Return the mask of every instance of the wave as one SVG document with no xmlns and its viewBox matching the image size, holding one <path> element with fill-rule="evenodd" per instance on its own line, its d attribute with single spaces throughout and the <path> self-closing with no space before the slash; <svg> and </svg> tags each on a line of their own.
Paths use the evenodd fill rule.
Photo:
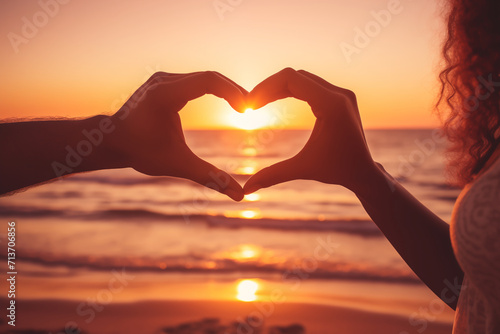
<svg viewBox="0 0 500 334">
<path fill-rule="evenodd" d="M 18 255 L 18 263 L 33 264 L 47 269 L 43 270 L 38 269 L 31 271 L 26 267 L 22 274 L 38 277 L 47 276 L 45 272 L 55 267 L 59 268 L 80 269 L 108 272 L 114 270 L 121 269 L 127 272 L 144 273 L 208 274 L 239 275 L 247 274 L 262 277 L 270 276 L 279 277 L 284 280 L 310 279 L 327 280 L 351 280 L 381 282 L 414 283 L 421 282 L 411 271 L 372 267 L 346 262 L 339 262 L 335 263 L 319 261 L 317 269 L 311 270 L 311 259 L 303 260 L 308 265 L 303 268 L 295 263 L 266 264 L 257 261 L 241 262 L 229 258 L 214 260 L 205 259 L 197 255 L 175 256 L 169 259 L 163 258 L 158 260 L 127 258 L 100 258 L 80 256 L 69 258 L 55 258 L 50 255 L 41 258 L 40 254 L 34 255 Z M 75 271 L 69 271 L 66 275 L 75 275 Z M 65 275 L 65 271 L 58 271 L 61 275 Z M 211 265 L 207 266 L 208 261 Z"/>
<path fill-rule="evenodd" d="M 378 228 L 371 220 L 351 219 L 317 220 L 295 219 L 275 219 L 271 218 L 249 219 L 218 216 L 207 216 L 207 222 L 209 226 L 217 227 L 236 228 L 248 228 L 271 229 L 297 231 L 306 230 L 311 231 L 333 231 L 369 237 L 374 236 L 381 236 L 382 234 Z"/>
<path fill-rule="evenodd" d="M 145 209 L 110 209 L 90 212 L 78 211 L 62 210 L 46 209 L 30 207 L 19 207 L 12 208 L 0 206 L 0 217 L 17 217 L 36 218 L 53 217 L 69 219 L 88 220 L 115 219 L 133 218 L 136 219 L 151 219 L 163 221 L 184 221 L 188 220 L 196 221 L 206 219 L 207 215 L 201 215 L 195 214 L 191 215 L 175 214 L 167 214 Z M 129 220 L 131 219 L 120 222 L 122 223 L 127 221 L 136 222 L 136 220 Z"/>
<path fill-rule="evenodd" d="M 139 221 L 169 222 L 184 223 L 203 223 L 214 228 L 226 228 L 230 229 L 245 228 L 268 229 L 287 231 L 333 231 L 337 232 L 357 235 L 365 237 L 379 237 L 383 235 L 378 228 L 371 220 L 355 219 L 332 219 L 328 220 L 300 219 L 283 219 L 265 218 L 251 219 L 202 214 L 180 214 L 164 213 L 146 209 L 139 208 L 131 209 L 111 209 L 89 212 L 47 209 L 27 207 L 4 207 L 0 206 L 0 217 L 15 218 L 34 218 L 55 217 L 59 218 L 91 221 L 110 220 L 120 220 L 120 223 L 127 222 L 135 223 Z M 180 209 L 183 203 L 179 203 Z"/>
</svg>

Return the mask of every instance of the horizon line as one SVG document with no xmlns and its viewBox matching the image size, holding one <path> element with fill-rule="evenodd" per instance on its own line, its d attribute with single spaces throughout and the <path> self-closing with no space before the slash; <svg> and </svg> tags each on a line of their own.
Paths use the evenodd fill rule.
<svg viewBox="0 0 500 334">
<path fill-rule="evenodd" d="M 288 128 L 272 127 L 264 127 L 251 130 L 243 129 L 235 127 L 186 127 L 182 129 L 185 131 L 219 131 L 223 130 L 230 131 L 236 130 L 237 131 L 247 131 L 245 132 L 268 130 L 274 130 L 278 131 L 287 130 L 300 130 L 305 131 L 314 129 L 311 127 L 292 127 Z M 408 127 L 402 126 L 400 127 L 368 127 L 364 128 L 365 132 L 367 130 L 433 130 L 441 128 L 439 127 Z"/>
</svg>

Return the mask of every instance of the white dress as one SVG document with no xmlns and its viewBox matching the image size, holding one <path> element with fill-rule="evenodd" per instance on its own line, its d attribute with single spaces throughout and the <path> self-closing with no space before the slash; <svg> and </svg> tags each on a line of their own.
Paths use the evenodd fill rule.
<svg viewBox="0 0 500 334">
<path fill-rule="evenodd" d="M 451 238 L 454 251 L 458 261 L 464 272 L 465 276 L 458 302 L 453 330 L 453 334 L 500 334 L 500 161 L 497 157 L 473 182 L 464 188 L 456 203 L 451 223 Z"/>
</svg>

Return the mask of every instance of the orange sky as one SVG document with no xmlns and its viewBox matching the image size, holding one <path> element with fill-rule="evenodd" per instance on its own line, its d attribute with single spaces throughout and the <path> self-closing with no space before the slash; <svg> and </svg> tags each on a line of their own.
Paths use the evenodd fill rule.
<svg viewBox="0 0 500 334">
<path fill-rule="evenodd" d="M 357 93 L 363 121 L 367 128 L 410 127 L 432 127 L 439 123 L 431 113 L 437 86 L 436 73 L 443 24 L 435 0 L 351 0 L 347 1 L 275 0 L 194 0 L 126 1 L 31 0 L 19 2 L 0 2 L 0 32 L 2 36 L 0 48 L 0 118 L 61 116 L 78 117 L 115 112 L 122 99 L 129 95 L 154 71 L 187 72 L 211 69 L 219 71 L 249 89 L 269 75 L 287 66 L 311 71 L 337 85 L 352 89 Z M 185 129 L 230 127 L 234 118 L 227 103 L 207 96 L 187 105 L 181 116 Z M 287 114 L 286 118 L 281 118 L 283 125 L 293 128 L 310 128 L 313 118 L 306 104 L 288 99 L 272 105 L 266 112 L 271 118 L 274 113 Z M 369 32 L 368 40 L 355 39 L 358 29 Z M 26 28 L 26 22 L 39 24 L 33 32 Z M 355 51 L 348 56 L 341 49 Z M 372 12 L 380 13 L 377 20 Z"/>
</svg>

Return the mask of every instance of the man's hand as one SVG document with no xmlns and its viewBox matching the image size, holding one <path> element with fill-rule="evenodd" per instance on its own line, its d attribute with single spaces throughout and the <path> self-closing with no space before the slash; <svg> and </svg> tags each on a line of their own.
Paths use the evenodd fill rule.
<svg viewBox="0 0 500 334">
<path fill-rule="evenodd" d="M 243 198 L 243 189 L 230 175 L 196 156 L 188 147 L 185 142 L 178 112 L 190 101 L 206 94 L 213 94 L 226 100 L 236 110 L 241 111 L 245 110 L 245 90 L 217 72 L 205 72 L 185 74 L 172 74 L 158 72 L 137 90 L 118 112 L 112 116 L 97 116 L 81 120 L 56 120 L 8 123 L 0 124 L 0 194 L 8 193 L 69 174 L 105 169 L 131 167 L 148 175 L 182 177 L 214 189 L 238 201 Z M 89 140 L 89 133 L 96 133 L 95 138 Z"/>
<path fill-rule="evenodd" d="M 185 74 L 173 74 L 158 72 L 151 77 L 146 83 L 137 90 L 125 104 L 113 117 L 119 125 L 114 138 L 116 145 L 125 158 L 126 164 L 144 174 L 155 176 L 171 176 L 189 179 L 200 184 L 214 189 L 238 201 L 243 198 L 242 188 L 230 175 L 196 156 L 186 144 L 178 112 L 190 101 L 206 94 L 212 94 L 224 99 L 236 110 L 243 111 L 247 92 L 242 88 L 222 75 L 216 72 L 205 72 Z"/>
</svg>

